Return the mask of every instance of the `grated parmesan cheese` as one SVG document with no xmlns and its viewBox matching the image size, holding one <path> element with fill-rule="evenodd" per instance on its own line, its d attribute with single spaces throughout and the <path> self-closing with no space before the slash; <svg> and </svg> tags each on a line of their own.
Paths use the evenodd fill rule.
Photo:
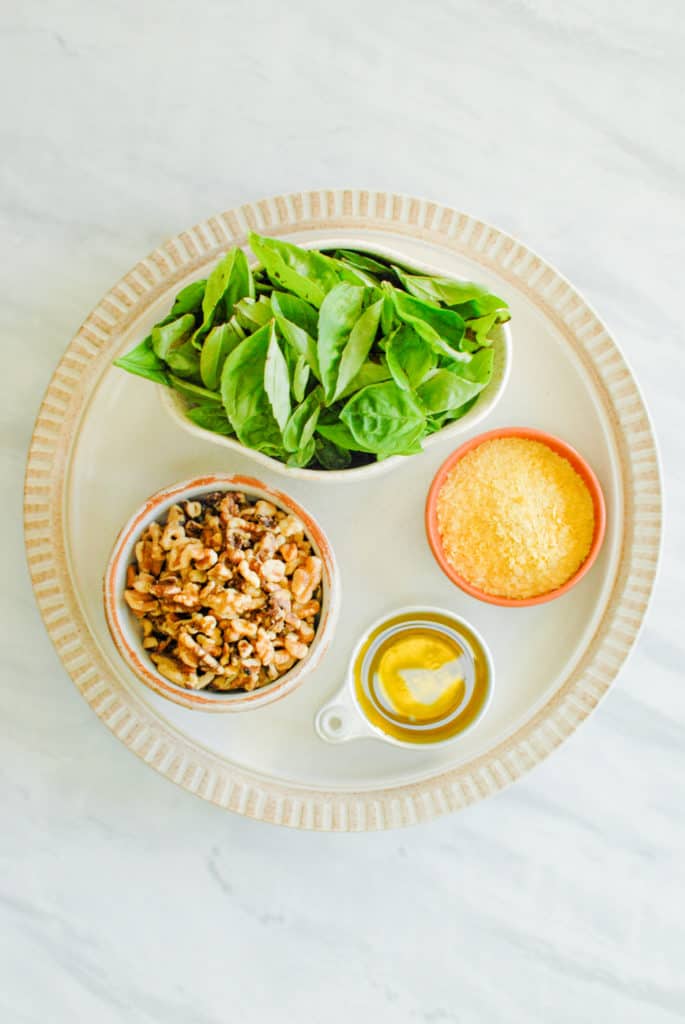
<svg viewBox="0 0 685 1024">
<path fill-rule="evenodd" d="M 484 442 L 457 462 L 446 478 L 437 498 L 437 522 L 445 557 L 455 570 L 472 585 L 491 595 L 520 599 L 538 596 L 560 587 L 575 574 L 587 557 L 594 535 L 594 512 L 592 499 L 587 486 L 568 461 L 541 442 L 517 437 L 503 437 Z"/>
</svg>

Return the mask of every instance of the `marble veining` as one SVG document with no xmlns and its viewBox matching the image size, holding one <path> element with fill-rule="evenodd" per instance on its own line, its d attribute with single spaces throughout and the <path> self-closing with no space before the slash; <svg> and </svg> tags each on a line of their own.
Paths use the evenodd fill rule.
<svg viewBox="0 0 685 1024">
<path fill-rule="evenodd" d="M 207 0 L 194 6 L 124 0 L 114 7 L 27 0 L 0 10 L 2 297 L 0 320 L 6 366 L 0 415 L 0 475 L 6 519 L 0 617 L 5 638 L 0 704 L 3 827 L 0 850 L 0 1020 L 15 1024 L 70 1021 L 201 1024 L 369 1020 L 470 1024 L 531 1021 L 671 1024 L 685 1017 L 682 951 L 685 946 L 685 752 L 681 581 L 685 545 L 681 383 L 685 367 L 678 310 L 684 251 L 682 16 L 676 0 L 552 4 L 531 0 L 323 5 L 236 5 Z M 661 577 L 640 642 L 613 691 L 590 720 L 534 773 L 490 801 L 420 828 L 374 835 L 292 833 L 219 812 L 146 769 L 101 725 L 69 681 L 43 630 L 25 573 L 19 505 L 25 456 L 39 399 L 67 342 L 93 304 L 141 255 L 200 218 L 247 200 L 296 188 L 363 184 L 431 197 L 480 216 L 519 236 L 571 278 L 607 321 L 642 384 L 662 447 L 668 512 Z"/>
</svg>

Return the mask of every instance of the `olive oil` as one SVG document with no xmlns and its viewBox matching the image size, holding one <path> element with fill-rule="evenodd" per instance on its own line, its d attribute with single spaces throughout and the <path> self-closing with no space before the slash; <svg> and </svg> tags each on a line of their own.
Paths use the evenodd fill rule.
<svg viewBox="0 0 685 1024">
<path fill-rule="evenodd" d="M 371 632 L 359 649 L 353 668 L 355 692 L 359 705 L 370 723 L 389 736 L 404 742 L 426 744 L 448 739 L 462 732 L 478 717 L 488 698 L 490 685 L 488 661 L 479 639 L 465 624 L 445 613 L 416 611 L 401 614 L 385 621 Z"/>
</svg>

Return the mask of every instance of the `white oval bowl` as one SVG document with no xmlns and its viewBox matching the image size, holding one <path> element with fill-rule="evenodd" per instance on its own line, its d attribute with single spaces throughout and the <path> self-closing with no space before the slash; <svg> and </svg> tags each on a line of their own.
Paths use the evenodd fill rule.
<svg viewBox="0 0 685 1024">
<path fill-rule="evenodd" d="M 410 456 L 392 456 L 384 460 L 344 470 L 326 470 L 289 467 L 279 460 L 247 447 L 234 438 L 223 436 L 196 425 L 186 417 L 187 402 L 181 394 L 163 385 L 158 385 L 158 392 L 163 406 L 173 420 L 189 433 L 218 445 L 250 456 L 253 460 L 274 471 L 294 478 L 336 481 L 366 479 L 386 472 Z M 470 431 L 492 412 L 504 391 L 511 371 L 512 339 L 509 324 L 503 324 L 493 330 L 493 343 L 494 361 L 492 378 L 470 410 L 461 418 L 424 439 L 422 443 L 424 450 L 439 441 L 456 438 Z M 376 244 L 372 245 L 360 239 L 332 238 L 303 244 L 303 248 L 329 249 L 340 248 L 357 250 L 376 255 L 427 275 L 445 276 L 444 271 L 423 261 L 410 260 L 395 250 Z"/>
<path fill-rule="evenodd" d="M 186 708 L 215 712 L 240 712 L 264 706 L 284 697 L 298 687 L 307 675 L 317 667 L 332 638 L 340 607 L 340 579 L 332 547 L 318 523 L 293 499 L 253 478 L 218 474 L 200 477 L 163 489 L 152 496 L 133 515 L 119 533 L 106 569 L 103 584 L 105 612 L 110 634 L 120 654 L 131 670 L 142 683 L 162 696 Z M 280 508 L 298 516 L 304 524 L 306 536 L 323 565 L 321 611 L 316 633 L 306 657 L 273 682 L 252 691 L 217 692 L 206 690 L 190 690 L 175 684 L 159 673 L 143 647 L 139 624 L 123 598 L 127 568 L 133 560 L 135 546 L 146 526 L 163 516 L 173 504 L 196 498 L 217 491 L 241 491 L 251 498 L 268 500 Z"/>
</svg>

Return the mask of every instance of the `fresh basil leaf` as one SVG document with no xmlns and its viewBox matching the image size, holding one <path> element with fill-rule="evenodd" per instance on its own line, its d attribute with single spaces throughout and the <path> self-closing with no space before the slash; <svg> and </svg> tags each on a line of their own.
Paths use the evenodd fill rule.
<svg viewBox="0 0 685 1024">
<path fill-rule="evenodd" d="M 204 385 L 211 391 L 217 391 L 220 384 L 222 368 L 225 360 L 241 341 L 230 323 L 225 323 L 212 328 L 204 341 L 200 355 L 200 374 Z"/>
<path fill-rule="evenodd" d="M 201 309 L 207 281 L 202 279 L 191 283 L 185 287 L 176 295 L 170 314 L 171 317 L 178 317 L 188 313 L 198 314 Z"/>
<path fill-rule="evenodd" d="M 232 428 L 221 405 L 213 402 L 202 405 L 198 405 L 186 410 L 186 414 L 187 418 L 196 425 L 206 430 L 226 436 L 230 436 L 234 433 Z"/>
<path fill-rule="evenodd" d="M 340 414 L 341 421 L 348 426 L 356 441 L 368 449 L 385 455 L 402 453 L 412 448 L 423 434 L 425 427 L 425 414 L 413 395 L 400 389 L 393 380 L 369 386 L 351 397 Z"/>
<path fill-rule="evenodd" d="M 166 356 L 166 363 L 177 377 L 187 378 L 199 384 L 201 383 L 200 366 L 200 353 L 194 345 L 191 336 L 184 343 L 171 349 Z"/>
<path fill-rule="evenodd" d="M 254 297 L 254 286 L 247 258 L 243 250 L 237 247 L 228 251 L 215 267 L 208 278 L 202 305 L 203 319 L 204 325 L 208 325 L 215 314 L 220 303 L 223 305 L 223 311 L 226 318 L 231 316 L 234 304 L 246 296 Z"/>
<path fill-rule="evenodd" d="M 325 424 L 319 423 L 316 430 L 317 434 L 341 449 L 352 451 L 358 451 L 366 453 L 375 454 L 372 449 L 366 447 L 358 441 L 352 433 L 349 427 L 344 422 L 335 422 L 337 423 Z"/>
<path fill-rule="evenodd" d="M 172 388 L 182 394 L 188 399 L 194 402 L 211 403 L 221 406 L 221 399 L 220 395 L 188 380 L 184 379 L 173 374 L 169 374 L 168 382 Z"/>
<path fill-rule="evenodd" d="M 223 367 L 221 379 L 221 395 L 226 414 L 240 442 L 270 455 L 282 450 L 281 432 L 265 388 L 265 366 L 271 338 L 274 333 L 273 324 L 268 324 L 240 343 L 228 356 Z"/>
<path fill-rule="evenodd" d="M 279 291 L 273 291 L 271 298 L 271 304 L 275 317 L 283 319 L 301 328 L 314 339 L 317 334 L 319 313 L 310 303 L 294 295 Z"/>
<path fill-rule="evenodd" d="M 351 464 L 352 458 L 349 450 L 339 446 L 332 441 L 322 436 L 316 436 L 315 441 L 315 454 L 318 462 L 323 469 L 328 470 L 339 470 L 348 468 Z"/>
<path fill-rule="evenodd" d="M 450 371 L 469 381 L 481 384 L 483 388 L 491 379 L 494 365 L 494 351 L 490 348 L 484 348 L 475 353 L 468 362 L 455 363 L 450 365 Z"/>
<path fill-rule="evenodd" d="M 354 285 L 377 289 L 380 282 L 378 278 L 372 274 L 362 269 L 355 267 L 344 261 L 333 259 L 334 264 L 340 281 Z"/>
<path fill-rule="evenodd" d="M 338 400 L 343 400 L 368 385 L 390 380 L 392 376 L 386 362 L 377 363 L 367 360 L 362 366 L 351 382 L 338 397 Z"/>
<path fill-rule="evenodd" d="M 168 357 L 172 349 L 181 345 L 190 335 L 194 329 L 195 321 L 192 314 L 186 314 L 174 320 L 154 326 L 151 333 L 152 346 L 157 356 L 164 361 L 169 362 Z"/>
<path fill-rule="evenodd" d="M 492 340 L 488 336 L 490 331 L 497 322 L 498 316 L 497 310 L 485 316 L 467 321 L 465 326 L 470 338 L 471 333 L 479 346 L 484 346 L 492 344 Z"/>
<path fill-rule="evenodd" d="M 487 292 L 485 292 L 477 298 L 459 303 L 449 304 L 451 309 L 460 315 L 465 320 L 469 320 L 486 316 L 495 311 L 505 319 L 499 322 L 509 319 L 507 303 L 498 297 Z"/>
<path fill-rule="evenodd" d="M 282 458 L 285 454 L 282 444 L 282 438 L 277 424 L 270 410 L 256 413 L 246 419 L 241 428 L 239 440 L 249 448 L 260 451 L 275 458 Z"/>
<path fill-rule="evenodd" d="M 279 344 L 273 321 L 270 326 L 270 333 L 265 362 L 264 377 L 264 386 L 275 418 L 282 432 L 290 416 L 290 382 L 287 364 Z"/>
<path fill-rule="evenodd" d="M 310 367 L 304 356 L 298 356 L 291 374 L 292 378 L 292 390 L 294 399 L 297 403 L 301 403 L 304 399 L 310 374 Z"/>
<path fill-rule="evenodd" d="M 364 271 L 372 275 L 389 277 L 393 277 L 393 271 L 390 265 L 385 263 L 381 262 L 380 258 L 374 258 L 365 253 L 351 250 L 337 250 L 334 254 L 336 259 L 340 260 L 349 264 L 355 269 Z"/>
<path fill-rule="evenodd" d="M 381 314 L 383 300 L 381 299 L 363 311 L 353 326 L 341 355 L 337 376 L 337 380 L 332 398 L 333 402 L 342 395 L 360 370 L 370 351 L 376 335 Z"/>
<path fill-rule="evenodd" d="M 456 280 L 449 278 L 419 275 L 412 274 L 396 266 L 392 267 L 405 288 L 410 294 L 420 299 L 432 302 L 439 302 L 451 307 L 468 302 L 497 302 L 496 308 L 506 308 L 506 302 L 490 293 L 487 288 L 472 282 Z"/>
<path fill-rule="evenodd" d="M 470 381 L 446 369 L 438 369 L 416 389 L 416 394 L 426 412 L 434 414 L 459 408 L 482 390 L 484 384 Z"/>
<path fill-rule="evenodd" d="M 295 452 L 288 455 L 286 462 L 286 466 L 301 468 L 308 466 L 314 458 L 316 453 L 316 445 L 314 440 L 310 438 L 309 441 Z"/>
<path fill-rule="evenodd" d="M 254 297 L 254 284 L 251 271 L 245 254 L 241 248 L 232 248 L 217 264 L 208 277 L 202 304 L 202 323 L 197 329 L 193 338 L 194 347 L 201 348 L 205 337 L 216 322 L 225 322 L 232 317 L 234 304 L 244 297 Z"/>
<path fill-rule="evenodd" d="M 339 367 L 342 354 L 354 325 L 361 313 L 365 293 L 365 289 L 344 283 L 339 283 L 329 291 L 321 305 L 319 316 L 317 349 L 318 363 L 327 401 L 331 401 L 335 393 Z"/>
<path fill-rule="evenodd" d="M 461 406 L 457 409 L 448 411 L 444 414 L 446 423 L 455 421 L 463 417 L 476 403 L 480 395 L 476 395 Z"/>
<path fill-rule="evenodd" d="M 123 369 L 133 374 L 158 383 L 169 384 L 168 374 L 164 364 L 159 358 L 153 348 L 151 334 L 138 345 L 123 356 L 115 360 L 113 365 Z"/>
<path fill-rule="evenodd" d="M 444 355 L 453 360 L 467 359 L 458 349 L 464 334 L 464 321 L 459 315 L 450 310 L 440 308 L 407 294 L 394 290 L 393 297 L 396 311 L 401 320 L 411 326 L 424 340 L 428 342 L 436 353 Z"/>
<path fill-rule="evenodd" d="M 383 282 L 382 286 L 383 304 L 381 318 L 381 331 L 384 336 L 391 334 L 395 324 L 395 307 L 393 299 L 393 289 L 387 282 Z"/>
<path fill-rule="evenodd" d="M 283 444 L 285 449 L 290 452 L 296 452 L 308 445 L 314 434 L 322 407 L 323 393 L 321 388 L 317 387 L 292 413 L 283 431 Z"/>
<path fill-rule="evenodd" d="M 297 355 L 305 358 L 315 376 L 320 380 L 317 349 L 315 338 L 317 333 L 318 317 L 317 311 L 308 303 L 298 297 L 279 292 L 272 292 L 271 304 L 278 327 L 285 340 Z"/>
<path fill-rule="evenodd" d="M 262 295 L 258 300 L 247 296 L 235 303 L 234 314 L 243 328 L 250 333 L 269 322 L 274 316 L 269 299 Z"/>
<path fill-rule="evenodd" d="M 325 296 L 340 280 L 334 262 L 319 252 L 306 250 L 292 244 L 250 233 L 249 238 L 250 247 L 267 272 L 275 287 L 282 287 L 317 307 L 321 306 Z"/>
<path fill-rule="evenodd" d="M 431 346 L 412 328 L 407 325 L 403 325 L 391 335 L 387 342 L 385 351 L 388 367 L 396 383 L 405 390 L 415 389 L 431 370 L 435 368 L 437 362 L 437 358 Z"/>
</svg>

